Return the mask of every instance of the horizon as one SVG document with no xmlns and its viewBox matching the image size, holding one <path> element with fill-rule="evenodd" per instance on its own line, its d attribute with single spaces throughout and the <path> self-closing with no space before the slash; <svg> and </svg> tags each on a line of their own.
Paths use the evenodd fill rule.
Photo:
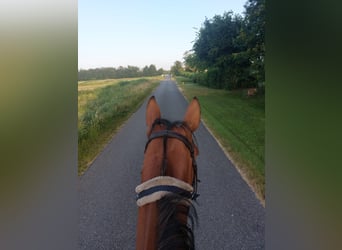
<svg viewBox="0 0 342 250">
<path fill-rule="evenodd" d="M 161 67 L 156 67 L 158 66 L 152 63 L 151 64 L 145 65 L 142 67 L 141 67 L 134 65 L 128 64 L 130 65 L 121 65 L 114 67 L 116 66 L 101 66 L 93 68 L 83 69 L 85 68 L 78 68 L 78 71 L 83 70 L 93 70 L 98 69 L 113 68 L 117 69 L 121 67 L 125 68 L 132 67 L 138 67 L 140 72 L 141 71 L 142 71 L 145 66 L 150 67 L 148 66 L 153 65 L 155 66 L 157 70 L 162 69 L 165 71 L 170 71 L 170 69 L 166 69 Z"/>
</svg>

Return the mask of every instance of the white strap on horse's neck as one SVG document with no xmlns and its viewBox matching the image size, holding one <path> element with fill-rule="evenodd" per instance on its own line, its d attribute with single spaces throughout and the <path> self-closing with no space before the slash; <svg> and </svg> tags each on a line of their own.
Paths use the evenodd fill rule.
<svg viewBox="0 0 342 250">
<path fill-rule="evenodd" d="M 175 187 L 181 189 L 190 193 L 193 192 L 193 187 L 189 184 L 183 181 L 173 177 L 167 176 L 158 176 L 156 177 L 151 179 L 142 183 L 142 184 L 138 185 L 135 190 L 138 195 L 142 192 L 156 187 Z M 140 207 L 147 204 L 154 202 L 160 199 L 171 192 L 162 190 L 160 191 L 156 191 L 149 194 L 141 197 L 137 199 L 137 205 Z"/>
</svg>

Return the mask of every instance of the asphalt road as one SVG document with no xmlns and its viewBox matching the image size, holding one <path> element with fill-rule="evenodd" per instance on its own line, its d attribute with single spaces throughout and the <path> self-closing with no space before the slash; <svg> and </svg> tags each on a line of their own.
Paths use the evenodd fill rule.
<svg viewBox="0 0 342 250">
<path fill-rule="evenodd" d="M 135 249 L 135 235 L 137 216 L 137 207 L 135 201 L 135 186 L 140 184 L 140 172 L 144 157 L 143 153 L 146 140 L 145 112 L 147 99 L 139 110 L 133 114 L 93 163 L 89 169 L 79 180 L 80 215 L 79 238 L 80 249 L 116 249 L 120 250 Z M 265 249 L 265 210 L 211 135 L 202 123 L 196 133 L 200 153 L 197 159 L 198 167 L 198 176 L 201 181 L 198 186 L 199 196 L 196 206 L 199 218 L 199 224 L 195 230 L 196 248 L 201 250 L 242 249 L 250 250 L 255 249 Z M 172 81 L 163 81 L 154 93 L 161 109 L 162 117 L 172 120 L 182 120 L 187 106 L 187 102 Z"/>
</svg>

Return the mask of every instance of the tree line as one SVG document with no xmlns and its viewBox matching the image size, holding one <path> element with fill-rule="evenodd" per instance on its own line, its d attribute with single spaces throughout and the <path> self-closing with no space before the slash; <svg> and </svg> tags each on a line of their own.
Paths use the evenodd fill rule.
<svg viewBox="0 0 342 250">
<path fill-rule="evenodd" d="M 161 68 L 157 70 L 156 66 L 152 64 L 149 66 L 145 66 L 144 68 L 140 69 L 141 68 L 135 66 L 131 66 L 123 67 L 121 66 L 117 68 L 111 67 L 105 67 L 92 69 L 88 69 L 86 70 L 82 69 L 78 71 L 78 80 L 80 81 L 91 80 L 112 79 L 123 78 L 135 77 L 154 76 L 160 75 L 164 73 L 165 71 Z"/>
<path fill-rule="evenodd" d="M 265 0 L 248 0 L 244 6 L 244 16 L 238 15 L 231 12 L 225 12 L 222 16 L 216 15 L 211 19 L 206 18 L 202 26 L 197 33 L 192 50 L 188 51 L 184 53 L 184 68 L 179 60 L 171 67 L 171 73 L 190 77 L 194 82 L 214 88 L 234 89 L 254 87 L 264 88 L 265 76 L 264 62 L 265 58 L 265 21 L 266 15 L 265 4 Z"/>
</svg>

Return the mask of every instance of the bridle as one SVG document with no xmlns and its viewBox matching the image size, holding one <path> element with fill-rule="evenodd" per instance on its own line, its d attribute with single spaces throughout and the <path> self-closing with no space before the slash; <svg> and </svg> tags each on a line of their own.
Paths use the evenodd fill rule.
<svg viewBox="0 0 342 250">
<path fill-rule="evenodd" d="M 165 191 L 179 194 L 195 201 L 199 195 L 197 192 L 197 182 L 199 182 L 197 175 L 197 165 L 195 157 L 195 151 L 196 139 L 188 126 L 183 122 L 179 121 L 171 122 L 165 119 L 156 119 L 151 127 L 151 131 L 158 125 L 165 125 L 166 129 L 154 132 L 151 133 L 145 146 L 145 153 L 150 143 L 150 142 L 158 138 L 163 138 L 163 156 L 160 176 L 165 176 L 168 165 L 167 156 L 167 142 L 169 138 L 173 138 L 178 140 L 182 142 L 188 149 L 190 153 L 192 159 L 193 177 L 192 183 L 193 191 L 191 192 L 185 190 L 181 188 L 173 186 L 169 186 L 159 185 L 143 192 L 139 193 L 137 196 L 137 200 L 141 198 L 154 192 Z M 186 136 L 171 130 L 171 129 L 175 127 L 181 127 L 191 132 L 192 138 L 191 142 Z"/>
</svg>

